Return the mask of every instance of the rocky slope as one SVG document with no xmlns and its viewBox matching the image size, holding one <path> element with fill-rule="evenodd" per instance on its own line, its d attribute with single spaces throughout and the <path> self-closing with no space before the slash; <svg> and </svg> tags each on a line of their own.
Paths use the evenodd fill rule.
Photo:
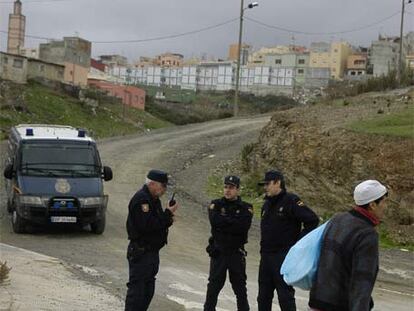
<svg viewBox="0 0 414 311">
<path fill-rule="evenodd" d="M 292 109 L 274 114 L 270 122 L 262 131 L 258 141 L 245 158 L 245 166 L 251 174 L 261 173 L 270 167 L 282 170 L 286 174 L 288 189 L 298 193 L 308 205 L 316 209 L 320 215 L 328 216 L 337 211 L 349 209 L 352 205 L 352 192 L 356 184 L 365 179 L 378 179 L 390 188 L 390 197 L 384 227 L 392 239 L 404 244 L 414 242 L 413 226 L 414 216 L 414 138 L 408 138 L 360 133 L 349 130 L 348 125 L 353 121 L 370 119 L 396 112 L 408 112 L 414 104 L 414 88 L 385 93 L 372 93 L 333 102 Z"/>
</svg>

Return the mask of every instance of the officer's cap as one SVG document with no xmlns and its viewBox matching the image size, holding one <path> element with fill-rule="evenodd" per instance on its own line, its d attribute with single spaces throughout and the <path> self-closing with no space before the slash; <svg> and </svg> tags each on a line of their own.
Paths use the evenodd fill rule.
<svg viewBox="0 0 414 311">
<path fill-rule="evenodd" d="M 224 184 L 227 184 L 235 186 L 238 188 L 239 188 L 240 184 L 240 178 L 237 176 L 233 175 L 229 175 L 224 178 Z"/>
<path fill-rule="evenodd" d="M 159 182 L 166 185 L 168 184 L 168 175 L 166 172 L 159 170 L 153 169 L 149 171 L 147 175 L 147 178 L 153 181 Z"/>
<path fill-rule="evenodd" d="M 269 170 L 271 171 L 267 171 L 265 174 L 264 180 L 263 180 L 258 183 L 259 185 L 263 185 L 267 183 L 272 181 L 276 181 L 278 180 L 283 181 L 284 179 L 284 178 L 283 174 L 279 171 L 274 170 Z"/>
</svg>

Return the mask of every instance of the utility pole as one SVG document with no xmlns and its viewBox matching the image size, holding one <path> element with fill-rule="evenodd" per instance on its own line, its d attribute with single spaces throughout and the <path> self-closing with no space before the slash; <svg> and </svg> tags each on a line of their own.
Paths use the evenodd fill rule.
<svg viewBox="0 0 414 311">
<path fill-rule="evenodd" d="M 401 85 L 402 74 L 403 66 L 402 54 L 403 50 L 403 29 L 404 23 L 405 5 L 405 1 L 407 0 L 402 0 L 401 20 L 400 31 L 400 38 L 399 53 L 399 57 L 397 75 L 397 80 L 399 85 Z M 410 4 L 412 1 L 413 0 L 408 0 L 407 4 Z"/>
<path fill-rule="evenodd" d="M 236 73 L 236 84 L 235 89 L 234 106 L 234 110 L 233 115 L 235 118 L 238 114 L 239 108 L 239 90 L 240 70 L 241 54 L 242 34 L 243 22 L 244 4 L 244 0 L 241 0 L 240 19 L 239 33 L 238 48 L 237 66 Z"/>
<path fill-rule="evenodd" d="M 242 38 L 243 24 L 243 20 L 244 10 L 247 9 L 251 9 L 258 6 L 258 2 L 253 2 L 249 4 L 248 4 L 247 8 L 244 8 L 244 0 L 241 0 L 240 19 L 239 33 L 238 46 L 238 55 L 237 60 L 236 79 L 235 94 L 234 99 L 234 111 L 233 116 L 237 116 L 238 115 L 239 107 L 239 91 L 240 69 L 241 57 L 242 47 Z"/>
</svg>

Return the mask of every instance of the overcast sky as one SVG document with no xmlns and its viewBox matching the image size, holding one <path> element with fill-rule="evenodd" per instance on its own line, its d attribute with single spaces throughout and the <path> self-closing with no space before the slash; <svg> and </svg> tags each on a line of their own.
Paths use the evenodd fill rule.
<svg viewBox="0 0 414 311">
<path fill-rule="evenodd" d="M 146 39 L 160 36 L 173 35 L 208 27 L 238 18 L 240 9 L 240 0 L 60 0 L 23 0 L 23 13 L 26 17 L 26 35 L 32 35 L 59 39 L 65 36 L 73 36 L 77 34 L 81 37 L 91 41 L 104 41 Z M 259 6 L 253 9 L 245 11 L 245 16 L 268 25 L 299 31 L 316 33 L 339 32 L 356 29 L 390 18 L 378 24 L 360 31 L 340 34 L 318 35 L 294 34 L 273 29 L 245 19 L 244 26 L 243 41 L 252 45 L 256 49 L 263 46 L 294 43 L 308 46 L 311 42 L 345 40 L 354 45 L 362 45 L 367 46 L 381 34 L 392 35 L 399 35 L 400 23 L 401 0 L 258 0 Z M 198 33 L 171 39 L 139 43 L 93 44 L 92 53 L 95 57 L 102 54 L 121 54 L 127 56 L 131 62 L 141 56 L 151 56 L 168 51 L 183 54 L 187 57 L 205 55 L 211 57 L 226 58 L 228 45 L 238 41 L 238 19 L 223 26 Z M 0 0 L 0 31 L 7 31 L 8 15 L 13 9 L 13 0 Z M 414 3 L 406 6 L 404 33 L 414 30 Z M 44 41 L 26 38 L 25 47 L 35 47 Z M 0 50 L 6 50 L 6 35 L 0 32 Z"/>
</svg>

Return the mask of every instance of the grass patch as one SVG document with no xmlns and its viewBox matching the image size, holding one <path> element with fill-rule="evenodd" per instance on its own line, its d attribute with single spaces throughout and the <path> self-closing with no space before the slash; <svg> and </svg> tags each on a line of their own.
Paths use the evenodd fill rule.
<svg viewBox="0 0 414 311">
<path fill-rule="evenodd" d="M 414 106 L 411 106 L 404 111 L 388 115 L 380 116 L 374 119 L 371 119 L 354 122 L 348 125 L 348 128 L 354 131 L 364 133 L 385 135 L 403 137 L 414 138 Z"/>
<path fill-rule="evenodd" d="M 397 243 L 393 241 L 385 227 L 384 227 L 380 225 L 378 230 L 379 236 L 379 240 L 380 248 L 387 249 L 405 249 L 410 251 L 414 251 L 414 244 L 403 244 Z"/>
<path fill-rule="evenodd" d="M 144 111 L 125 106 L 119 103 L 100 101 L 97 107 L 92 107 L 74 98 L 48 88 L 36 83 L 30 83 L 24 86 L 14 86 L 20 89 L 21 95 L 18 97 L 11 96 L 11 101 L 19 104 L 1 106 L 0 125 L 1 130 L 0 139 L 6 139 L 9 128 L 15 125 L 23 123 L 52 124 L 70 125 L 76 127 L 85 128 L 95 138 L 101 138 L 131 134 L 149 129 L 154 129 L 164 127 L 171 125 L 170 123 L 159 119 Z"/>
<path fill-rule="evenodd" d="M 234 91 L 196 91 L 182 90 L 175 88 L 144 86 L 143 87 L 147 92 L 147 102 L 146 107 L 148 112 L 158 117 L 169 121 L 174 124 L 180 125 L 192 123 L 203 122 L 211 120 L 227 118 L 233 116 L 234 95 Z M 240 94 L 239 103 L 239 111 L 240 115 L 247 115 L 265 113 L 272 111 L 292 108 L 298 104 L 295 101 L 285 96 L 278 96 L 270 95 L 261 97 L 250 94 Z M 166 100 L 157 100 L 153 97 L 158 92 L 164 92 Z"/>
</svg>

